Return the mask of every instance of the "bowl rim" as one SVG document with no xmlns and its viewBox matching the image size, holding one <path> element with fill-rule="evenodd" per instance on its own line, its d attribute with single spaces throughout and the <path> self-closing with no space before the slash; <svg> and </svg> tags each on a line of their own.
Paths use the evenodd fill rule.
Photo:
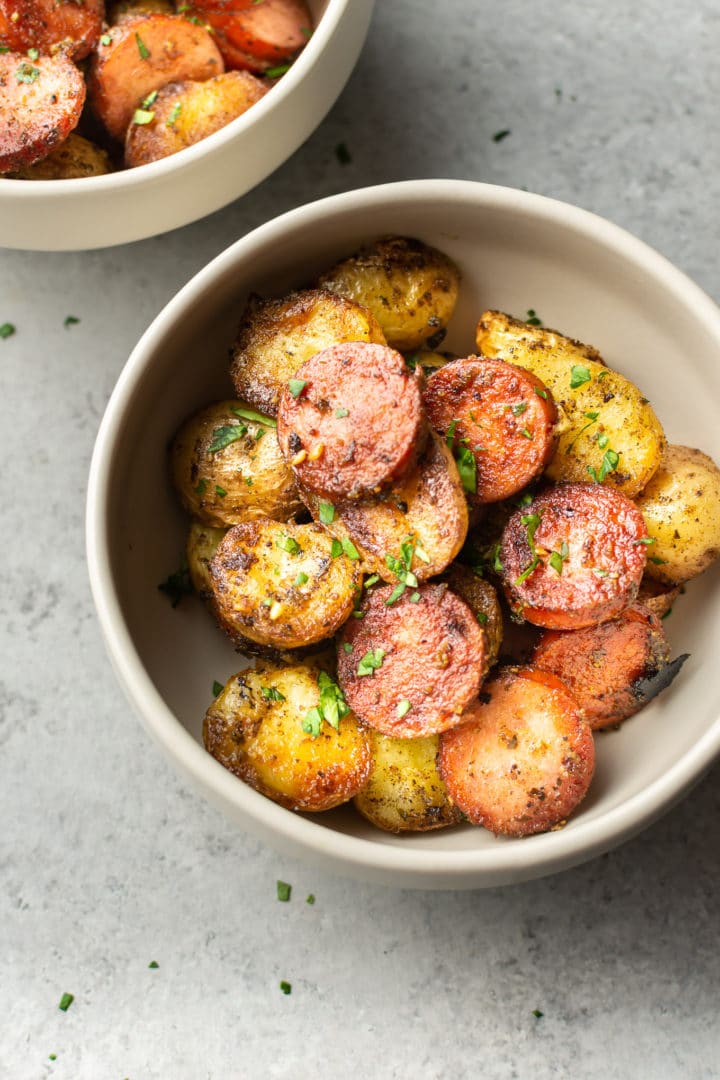
<svg viewBox="0 0 720 1080">
<path fill-rule="evenodd" d="M 150 679 L 127 629 L 110 569 L 109 482 L 118 452 L 118 439 L 127 411 L 142 383 L 147 361 L 177 321 L 231 268 L 252 259 L 253 251 L 279 240 L 288 229 L 309 226 L 332 215 L 400 201 L 405 205 L 433 201 L 461 203 L 516 212 L 571 231 L 622 257 L 640 271 L 673 292 L 720 345 L 720 308 L 692 280 L 646 243 L 594 213 L 548 197 L 501 186 L 456 179 L 429 179 L 397 182 L 352 190 L 295 208 L 259 226 L 227 248 L 190 279 L 155 318 L 133 350 L 118 379 L 101 422 L 91 461 L 86 508 L 86 547 L 91 588 L 102 632 L 117 677 L 146 727 L 178 767 L 212 799 L 227 804 L 247 819 L 248 828 L 278 835 L 286 848 L 298 848 L 317 860 L 330 859 L 347 872 L 359 875 L 372 871 L 408 880 L 433 878 L 446 886 L 462 879 L 497 881 L 540 876 L 606 851 L 642 829 L 686 792 L 720 753 L 720 716 L 716 717 L 703 736 L 664 773 L 643 790 L 587 821 L 576 820 L 570 828 L 524 838 L 522 844 L 505 843 L 473 849 L 429 850 L 377 842 L 326 827 L 318 820 L 287 810 L 239 782 L 206 752 L 172 713 Z"/>
<path fill-rule="evenodd" d="M 353 0 L 327 0 L 327 6 L 302 51 L 286 73 L 263 97 L 242 114 L 204 139 L 164 158 L 133 168 L 123 168 L 98 176 L 83 177 L 61 180 L 15 180 L 0 176 L 0 200 L 41 200 L 51 194 L 60 199 L 71 199 L 80 193 L 108 194 L 120 188 L 131 189 L 136 186 L 160 181 L 170 173 L 176 173 L 193 166 L 205 157 L 211 157 L 227 143 L 241 137 L 246 130 L 263 121 L 266 115 L 276 110 L 304 79 L 333 36 L 337 27 Z"/>
</svg>

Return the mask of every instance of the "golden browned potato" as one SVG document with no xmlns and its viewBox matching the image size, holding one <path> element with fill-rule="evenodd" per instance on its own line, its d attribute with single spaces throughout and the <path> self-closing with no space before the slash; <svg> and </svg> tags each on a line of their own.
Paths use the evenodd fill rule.
<svg viewBox="0 0 720 1080">
<path fill-rule="evenodd" d="M 162 14 L 171 15 L 175 14 L 175 7 L 171 0 L 120 0 L 110 6 L 107 20 L 109 25 L 114 25 L 133 18 L 154 14 Z"/>
<path fill-rule="evenodd" d="M 130 168 L 140 166 L 174 154 L 214 133 L 241 115 L 267 93 L 268 87 L 249 72 L 232 70 L 201 82 L 187 81 L 168 84 L 147 98 L 128 127 L 125 145 L 125 165 Z"/>
<path fill-rule="evenodd" d="M 192 521 L 189 531 L 186 546 L 186 556 L 190 578 L 194 589 L 199 596 L 207 601 L 212 595 L 212 583 L 210 573 L 210 565 L 219 544 L 227 532 L 227 527 L 218 527 L 208 526 L 196 521 Z"/>
<path fill-rule="evenodd" d="M 230 373 L 237 393 L 271 416 L 276 416 L 280 394 L 301 365 L 318 352 L 333 345 L 359 341 L 384 344 L 385 340 L 378 323 L 367 309 L 324 290 L 315 289 L 294 293 L 281 299 L 262 300 L 256 297 L 249 302 L 243 316 L 233 354 Z"/>
<path fill-rule="evenodd" d="M 8 175 L 13 179 L 34 180 L 50 180 L 82 178 L 107 174 L 113 170 L 108 154 L 102 149 L 83 137 L 73 132 L 66 140 L 46 157 L 33 165 L 27 166 Z"/>
<path fill-rule="evenodd" d="M 645 520 L 650 538 L 655 541 L 648 549 L 647 575 L 667 585 L 680 585 L 706 570 L 720 554 L 720 471 L 712 459 L 698 449 L 670 444 L 666 449 L 659 468 L 636 502 Z"/>
<path fill-rule="evenodd" d="M 232 638 L 238 636 L 281 649 L 302 647 L 330 638 L 350 616 L 361 579 L 359 561 L 340 550 L 335 553 L 332 538 L 322 526 L 283 524 L 267 519 L 256 519 L 233 527 L 221 541 L 210 566 L 215 613 L 221 626 Z"/>
<path fill-rule="evenodd" d="M 453 262 L 441 252 L 415 239 L 387 236 L 337 264 L 321 276 L 318 285 L 370 309 L 380 325 L 388 344 L 402 352 L 419 349 L 445 329 L 453 313 L 459 290 L 460 272 Z"/>
<path fill-rule="evenodd" d="M 293 810 L 324 811 L 347 801 L 360 791 L 368 777 L 372 761 L 366 735 L 347 706 L 339 687 L 319 663 L 306 662 L 289 666 L 262 663 L 231 678 L 205 714 L 203 729 L 204 746 L 225 768 L 270 799 Z"/>
<path fill-rule="evenodd" d="M 395 833 L 435 830 L 461 822 L 462 816 L 449 800 L 446 788 L 437 770 L 436 764 L 439 736 L 431 736 L 414 739 L 399 739 L 386 736 L 372 729 L 366 731 L 372 755 L 372 769 L 366 785 L 354 798 L 354 805 L 360 813 L 379 828 Z"/>
<path fill-rule="evenodd" d="M 486 643 L 486 653 L 485 672 L 497 662 L 503 637 L 503 627 L 502 614 L 496 591 L 491 584 L 468 567 L 455 561 L 443 574 L 443 579 L 454 593 L 467 603 L 476 616 L 485 633 Z"/>
<path fill-rule="evenodd" d="M 546 471 L 547 477 L 556 482 L 599 480 L 615 488 L 632 499 L 644 488 L 659 465 L 665 443 L 663 429 L 649 402 L 631 381 L 602 364 L 595 349 L 546 329 L 520 322 L 501 312 L 487 311 L 481 317 L 477 330 L 477 347 L 484 356 L 508 361 L 533 373 L 549 388 L 560 412 L 559 439 L 555 454 Z"/>
<path fill-rule="evenodd" d="M 649 609 L 659 618 L 665 618 L 671 611 L 675 602 L 682 592 L 682 586 L 671 586 L 652 579 L 646 572 L 642 578 L 636 601 Z"/>
<path fill-rule="evenodd" d="M 314 519 L 321 522 L 341 543 L 351 541 L 359 551 L 363 570 L 395 583 L 399 580 L 396 570 L 408 571 L 422 582 L 442 572 L 458 554 L 466 537 L 468 526 L 467 503 L 454 459 L 445 444 L 435 433 L 431 433 L 427 446 L 415 470 L 380 496 L 361 500 L 346 500 L 333 505 L 307 492 L 303 496 Z M 406 566 L 402 554 L 409 541 L 413 555 Z"/>
<path fill-rule="evenodd" d="M 285 463 L 277 442 L 275 421 L 262 416 L 238 399 L 209 405 L 187 420 L 175 437 L 172 448 L 172 463 L 174 483 L 186 510 L 202 524 L 219 527 L 230 525 L 256 517 L 269 517 L 281 521 L 290 520 L 302 507 L 291 470 Z"/>
</svg>

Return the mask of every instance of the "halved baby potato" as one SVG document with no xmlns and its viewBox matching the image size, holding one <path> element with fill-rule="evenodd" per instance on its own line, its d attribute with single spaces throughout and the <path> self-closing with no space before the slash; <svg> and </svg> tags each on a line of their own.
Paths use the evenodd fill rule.
<svg viewBox="0 0 720 1080">
<path fill-rule="evenodd" d="M 261 416 L 239 399 L 213 403 L 190 417 L 179 430 L 172 444 L 172 466 L 174 483 L 185 509 L 198 521 L 209 526 L 221 527 L 258 517 L 289 521 L 302 507 L 292 472 L 283 459 L 277 440 L 275 420 Z"/>
<path fill-rule="evenodd" d="M 372 762 L 367 736 L 345 704 L 339 689 L 320 663 L 307 662 L 288 666 L 261 663 L 232 677 L 207 711 L 203 726 L 204 747 L 229 771 L 272 800 L 290 809 L 304 811 L 324 811 L 349 800 L 361 790 L 367 780 Z"/>
<path fill-rule="evenodd" d="M 204 600 L 210 599 L 212 595 L 212 581 L 210 573 L 210 564 L 215 555 L 219 544 L 228 531 L 228 527 L 220 527 L 208 526 L 194 520 L 190 527 L 186 544 L 186 556 L 190 578 L 195 592 Z"/>
<path fill-rule="evenodd" d="M 474 572 L 471 568 L 455 561 L 445 572 L 442 579 L 456 595 L 460 597 L 472 610 L 485 633 L 486 643 L 486 651 L 485 672 L 497 662 L 503 638 L 503 626 L 502 613 L 496 591 L 489 582 Z"/>
<path fill-rule="evenodd" d="M 280 299 L 263 300 L 254 296 L 246 307 L 233 351 L 230 373 L 237 393 L 271 416 L 276 416 L 280 396 L 300 366 L 319 352 L 334 345 L 355 342 L 385 344 L 385 339 L 378 323 L 369 310 L 323 289 L 312 289 L 293 293 Z"/>
<path fill-rule="evenodd" d="M 112 171 L 112 165 L 107 152 L 85 138 L 74 132 L 69 135 L 65 141 L 42 160 L 11 173 L 9 178 L 28 180 L 50 180 L 82 178 L 107 174 Z"/>
<path fill-rule="evenodd" d="M 335 554 L 332 538 L 322 526 L 283 524 L 266 519 L 258 519 L 234 526 L 220 542 L 210 567 L 215 615 L 228 635 L 283 649 L 304 647 L 329 638 L 350 617 L 361 580 L 359 561 L 340 551 Z"/>
<path fill-rule="evenodd" d="M 446 328 L 454 310 L 459 290 L 460 273 L 456 265 L 444 254 L 418 240 L 405 237 L 385 237 L 337 264 L 321 276 L 318 283 L 321 287 L 369 308 L 381 326 L 388 344 L 402 352 L 420 349 Z"/>
</svg>

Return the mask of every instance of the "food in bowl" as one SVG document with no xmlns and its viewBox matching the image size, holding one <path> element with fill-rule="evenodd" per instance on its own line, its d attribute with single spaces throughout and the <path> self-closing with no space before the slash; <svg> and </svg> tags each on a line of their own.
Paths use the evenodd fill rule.
<svg viewBox="0 0 720 1080">
<path fill-rule="evenodd" d="M 652 476 L 674 473 L 658 418 L 635 385 L 607 367 L 595 349 L 555 332 L 488 310 L 478 323 L 479 358 L 437 353 L 459 290 L 459 273 L 440 252 L 404 238 L 390 238 L 327 271 L 309 291 L 273 300 L 250 300 L 233 353 L 232 375 L 239 398 L 206 408 L 185 424 L 175 443 L 175 477 L 184 503 L 195 515 L 188 551 L 193 580 L 238 648 L 264 657 L 252 673 L 241 672 L 228 680 L 204 718 L 205 746 L 234 774 L 291 810 L 324 809 L 353 798 L 360 814 L 395 833 L 434 830 L 464 819 L 510 837 L 561 827 L 589 790 L 596 758 L 592 731 L 621 723 L 671 683 L 685 657 L 672 660 L 659 614 L 638 602 L 642 580 L 661 568 L 661 584 L 673 588 L 720 550 L 720 472 L 705 455 L 690 454 L 693 479 L 709 506 L 700 542 L 692 527 L 698 507 L 670 501 L 671 480 L 662 482 L 663 523 L 674 522 L 671 547 L 685 550 L 676 572 L 655 549 L 663 537 L 641 510 Z M 270 515 L 262 513 L 263 483 L 254 495 L 253 454 L 261 443 L 272 447 L 280 487 L 292 495 Z M 540 629 L 531 651 L 501 659 L 501 600 L 510 615 Z M 242 492 L 241 505 L 217 479 L 225 455 L 243 455 L 233 478 Z M 299 498 L 314 521 L 306 525 L 297 511 Z M 347 326 L 365 327 L 359 340 L 346 334 Z M 292 650 L 325 650 L 305 659 Z M 346 304 L 338 323 L 336 293 Z"/>
<path fill-rule="evenodd" d="M 121 166 L 130 168 L 164 158 L 207 137 L 247 111 L 288 69 L 312 34 L 312 18 L 303 0 L 233 0 L 222 5 L 171 5 L 164 0 L 134 0 L 110 6 L 99 0 L 80 5 L 71 0 L 28 2 L 24 0 L 0 0 L 0 69 L 4 90 L 0 106 L 0 172 L 14 179 L 67 179 L 101 175 Z"/>
</svg>

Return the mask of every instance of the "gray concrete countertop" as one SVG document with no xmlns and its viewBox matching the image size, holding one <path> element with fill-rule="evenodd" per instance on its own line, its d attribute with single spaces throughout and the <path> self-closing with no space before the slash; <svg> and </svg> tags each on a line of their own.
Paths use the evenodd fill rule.
<svg viewBox="0 0 720 1080">
<path fill-rule="evenodd" d="M 589 3 L 468 0 L 379 0 L 369 40 L 354 76 L 329 117 L 294 157 L 258 190 L 202 223 L 126 248 L 77 255 L 0 252 L 0 322 L 14 322 L 17 334 L 0 342 L 3 532 L 0 703 L 0 1076 L 12 1080 L 229 1080 L 237 1078 L 409 1078 L 709 1080 L 720 1076 L 718 1027 L 720 826 L 717 765 L 680 806 L 630 844 L 581 868 L 523 886 L 468 893 L 403 893 L 328 876 L 289 860 L 242 834 L 180 782 L 131 714 L 105 657 L 86 579 L 83 537 L 84 491 L 95 431 L 114 382 L 138 336 L 181 284 L 234 239 L 277 213 L 319 196 L 386 180 L 447 175 L 523 187 L 579 204 L 614 220 L 655 246 L 720 300 L 719 11 L 714 0 Z M 276 879 L 293 883 L 291 903 L 276 901 Z M 67 1013 L 57 1009 L 63 992 L 75 994 Z M 352 161 L 341 165 L 335 150 L 344 142 Z M 281 994 L 279 980 L 292 982 L 292 995 Z"/>
</svg>

